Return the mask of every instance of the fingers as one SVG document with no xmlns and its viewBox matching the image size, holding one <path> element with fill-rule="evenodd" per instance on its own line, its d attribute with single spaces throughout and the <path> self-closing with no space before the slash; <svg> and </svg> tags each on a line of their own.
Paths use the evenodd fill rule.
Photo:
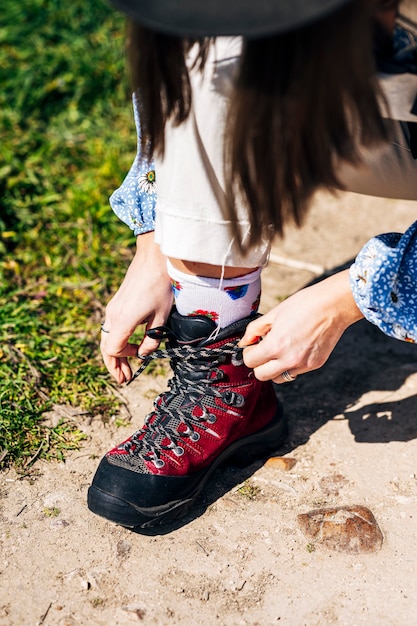
<svg viewBox="0 0 417 626">
<path fill-rule="evenodd" d="M 100 345 L 101 354 L 105 365 L 109 372 L 117 382 L 118 384 L 122 384 L 130 380 L 132 373 L 130 366 L 128 362 L 127 357 L 117 357 L 111 354 L 108 349 L 107 345 L 102 341 Z"/>
<path fill-rule="evenodd" d="M 128 341 L 130 335 L 107 323 L 103 325 L 105 331 L 102 330 L 100 348 L 104 362 L 110 374 L 114 377 L 118 384 L 122 384 L 130 380 L 132 376 L 132 372 L 127 359 L 128 356 L 136 356 L 138 347 L 137 344 L 130 344 Z"/>
<path fill-rule="evenodd" d="M 265 336 L 270 330 L 272 326 L 273 320 L 269 314 L 266 314 L 253 321 L 248 325 L 242 338 L 239 343 L 239 347 L 243 347 L 258 343 L 261 337 Z"/>
<path fill-rule="evenodd" d="M 282 384 L 285 382 L 292 382 L 302 371 L 295 368 L 295 363 L 292 363 L 292 358 L 288 355 L 286 350 L 281 351 L 287 355 L 285 359 L 279 354 L 277 354 L 277 347 L 268 335 L 270 332 L 275 320 L 275 314 L 271 312 L 255 320 L 249 324 L 244 335 L 239 344 L 241 347 L 246 346 L 243 351 L 243 358 L 246 365 L 254 370 L 254 373 L 257 379 L 263 381 L 272 380 L 278 384 Z"/>
<path fill-rule="evenodd" d="M 134 343 L 129 343 L 129 339 L 132 333 L 130 330 L 128 331 L 117 326 L 110 327 L 104 326 L 109 331 L 106 333 L 102 333 L 102 339 L 101 343 L 104 348 L 106 353 L 114 357 L 129 357 L 136 356 L 137 353 L 138 345 Z"/>
<path fill-rule="evenodd" d="M 148 337 L 145 333 L 145 335 L 141 343 L 140 343 L 138 347 L 137 354 L 140 354 L 142 356 L 147 356 L 159 347 L 159 341 L 155 339 Z"/>
<path fill-rule="evenodd" d="M 291 366 L 288 360 L 281 358 L 269 358 L 267 351 L 263 350 L 264 341 L 261 341 L 258 345 L 245 348 L 243 352 L 243 358 L 246 365 L 254 370 L 255 377 L 261 381 L 272 380 L 278 384 L 286 382 L 290 382 L 303 372 L 296 368 Z M 285 371 L 287 376 L 282 377 Z"/>
<path fill-rule="evenodd" d="M 115 379 L 118 384 L 122 384 L 129 381 L 132 376 L 132 372 L 128 362 L 126 358 L 121 358 L 113 357 L 102 351 L 103 360 L 109 372 Z"/>
<path fill-rule="evenodd" d="M 144 337 L 138 348 L 137 352 L 142 356 L 146 356 L 158 348 L 160 343 L 160 340 L 150 337 L 145 333 Z M 167 318 L 156 315 L 154 316 L 149 316 L 146 326 L 146 331 L 164 325 Z"/>
<path fill-rule="evenodd" d="M 272 359 L 267 361 L 261 365 L 253 368 L 255 375 L 257 379 L 262 381 L 273 380 L 277 382 L 285 382 L 281 377 L 282 372 L 286 370 L 286 368 L 280 360 L 276 359 Z"/>
<path fill-rule="evenodd" d="M 239 343 L 240 348 L 246 346 L 243 351 L 243 358 L 247 367 L 254 369 L 255 375 L 258 379 L 263 381 L 272 379 L 279 376 L 282 370 L 278 372 L 279 365 L 276 358 L 276 354 L 269 354 L 268 347 L 268 342 L 264 339 L 260 340 L 260 338 L 267 336 L 271 329 L 273 321 L 270 314 L 266 314 L 251 322 L 247 327 L 244 335 Z"/>
<path fill-rule="evenodd" d="M 287 371 L 289 370 L 284 370 L 281 374 L 281 375 L 276 378 L 272 379 L 276 384 L 281 384 L 295 381 L 297 377 L 295 370 Z"/>
<path fill-rule="evenodd" d="M 100 347 L 102 354 L 103 360 L 108 370 L 118 383 L 122 384 L 131 380 L 132 376 L 132 371 L 128 361 L 128 357 L 135 357 L 139 354 L 142 356 L 146 356 L 158 348 L 160 341 L 145 335 L 140 345 L 128 342 L 132 332 L 121 328 L 117 325 L 107 322 L 102 325 L 101 343 Z M 148 320 L 146 327 L 146 331 L 156 326 L 156 321 L 157 316 L 151 316 Z M 161 317 L 161 325 L 165 324 L 165 319 Z"/>
</svg>

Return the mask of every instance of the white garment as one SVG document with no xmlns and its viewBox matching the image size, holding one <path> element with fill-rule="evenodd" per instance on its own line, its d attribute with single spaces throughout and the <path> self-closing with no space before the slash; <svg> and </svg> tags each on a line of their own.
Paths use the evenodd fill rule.
<svg viewBox="0 0 417 626">
<path fill-rule="evenodd" d="M 251 249 L 249 255 L 243 256 L 231 235 L 230 222 L 223 216 L 222 205 L 224 198 L 224 180 L 223 137 L 228 105 L 228 99 L 238 65 L 242 39 L 234 37 L 217 38 L 212 46 L 203 73 L 193 69 L 190 77 L 192 82 L 193 106 L 190 116 L 180 127 L 167 126 L 164 159 L 156 158 L 157 194 L 155 237 L 165 255 L 190 261 L 229 266 L 253 268 L 264 265 L 268 259 L 269 245 L 267 241 Z M 244 236 L 249 233 L 249 221 L 245 209 L 238 205 L 239 225 Z"/>
</svg>

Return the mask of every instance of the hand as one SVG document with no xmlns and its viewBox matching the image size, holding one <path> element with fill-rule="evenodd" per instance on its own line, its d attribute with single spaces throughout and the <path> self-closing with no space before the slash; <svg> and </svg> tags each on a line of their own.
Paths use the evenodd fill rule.
<svg viewBox="0 0 417 626">
<path fill-rule="evenodd" d="M 127 357 L 136 356 L 139 351 L 142 356 L 148 354 L 158 347 L 158 341 L 145 336 L 141 344 L 129 343 L 129 339 L 136 329 L 138 325 L 146 323 L 146 330 L 165 324 L 171 310 L 173 302 L 173 296 L 170 281 L 166 268 L 166 258 L 162 254 L 159 247 L 154 241 L 154 232 L 138 235 L 136 254 L 129 267 L 121 286 L 106 307 L 106 314 L 103 326 L 107 332 L 101 332 L 101 342 L 100 346 L 104 362 L 109 371 L 119 384 L 129 381 L 132 377 L 132 373 Z"/>
<path fill-rule="evenodd" d="M 254 369 L 255 376 L 260 380 L 273 380 L 277 383 L 283 383 L 282 372 L 287 371 L 293 377 L 321 367 L 327 360 L 346 328 L 363 317 L 356 305 L 349 284 L 348 269 L 330 277 L 293 295 L 266 314 L 250 323 L 240 343 L 240 347 L 247 346 L 243 352 L 244 361 L 247 366 Z M 251 346 L 261 337 L 262 341 Z"/>
</svg>

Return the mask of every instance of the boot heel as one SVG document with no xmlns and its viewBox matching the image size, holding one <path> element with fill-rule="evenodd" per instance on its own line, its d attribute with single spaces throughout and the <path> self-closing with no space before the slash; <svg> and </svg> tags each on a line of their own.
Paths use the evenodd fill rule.
<svg viewBox="0 0 417 626">
<path fill-rule="evenodd" d="M 269 455 L 268 451 L 266 451 L 264 447 L 256 452 L 252 448 L 248 446 L 248 447 L 239 451 L 229 458 L 228 463 L 235 466 L 240 468 L 244 468 L 259 460 L 264 458 L 266 459 Z"/>
<path fill-rule="evenodd" d="M 235 449 L 228 458 L 228 463 L 240 467 L 245 467 L 258 460 L 267 458 L 279 451 L 287 434 L 287 425 L 279 406 L 277 413 L 273 419 L 272 424 L 268 424 L 264 429 L 247 438 Z"/>
</svg>

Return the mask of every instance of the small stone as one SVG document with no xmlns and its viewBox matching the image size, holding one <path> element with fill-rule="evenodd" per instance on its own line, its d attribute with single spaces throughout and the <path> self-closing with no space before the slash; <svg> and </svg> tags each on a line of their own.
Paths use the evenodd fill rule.
<svg viewBox="0 0 417 626">
<path fill-rule="evenodd" d="M 342 487 L 348 484 L 347 478 L 341 474 L 332 474 L 323 477 L 320 481 L 319 485 L 322 492 L 326 495 L 331 495 L 335 496 L 339 495 L 339 492 Z"/>
<path fill-rule="evenodd" d="M 298 515 L 297 519 L 300 527 L 306 538 L 314 544 L 319 544 L 332 550 L 354 554 L 375 552 L 381 548 L 383 541 L 383 535 L 371 511 L 366 507 L 359 505 L 353 506 L 325 508 L 313 510 L 307 513 Z"/>
<path fill-rule="evenodd" d="M 131 546 L 127 541 L 121 540 L 117 543 L 116 550 L 117 557 L 122 559 L 128 557 L 129 554 L 131 550 Z"/>
<path fill-rule="evenodd" d="M 138 604 L 130 604 L 121 607 L 122 611 L 136 615 L 136 617 L 140 620 L 141 620 L 145 617 L 146 613 L 145 609 L 140 605 Z"/>
<path fill-rule="evenodd" d="M 265 463 L 265 467 L 268 467 L 276 469 L 280 469 L 285 471 L 289 471 L 294 467 L 297 462 L 297 460 L 293 458 L 289 457 L 270 457 Z"/>
<path fill-rule="evenodd" d="M 65 528 L 69 526 L 69 522 L 68 522 L 64 519 L 52 519 L 50 523 L 50 528 L 52 529 L 59 530 Z"/>
</svg>

